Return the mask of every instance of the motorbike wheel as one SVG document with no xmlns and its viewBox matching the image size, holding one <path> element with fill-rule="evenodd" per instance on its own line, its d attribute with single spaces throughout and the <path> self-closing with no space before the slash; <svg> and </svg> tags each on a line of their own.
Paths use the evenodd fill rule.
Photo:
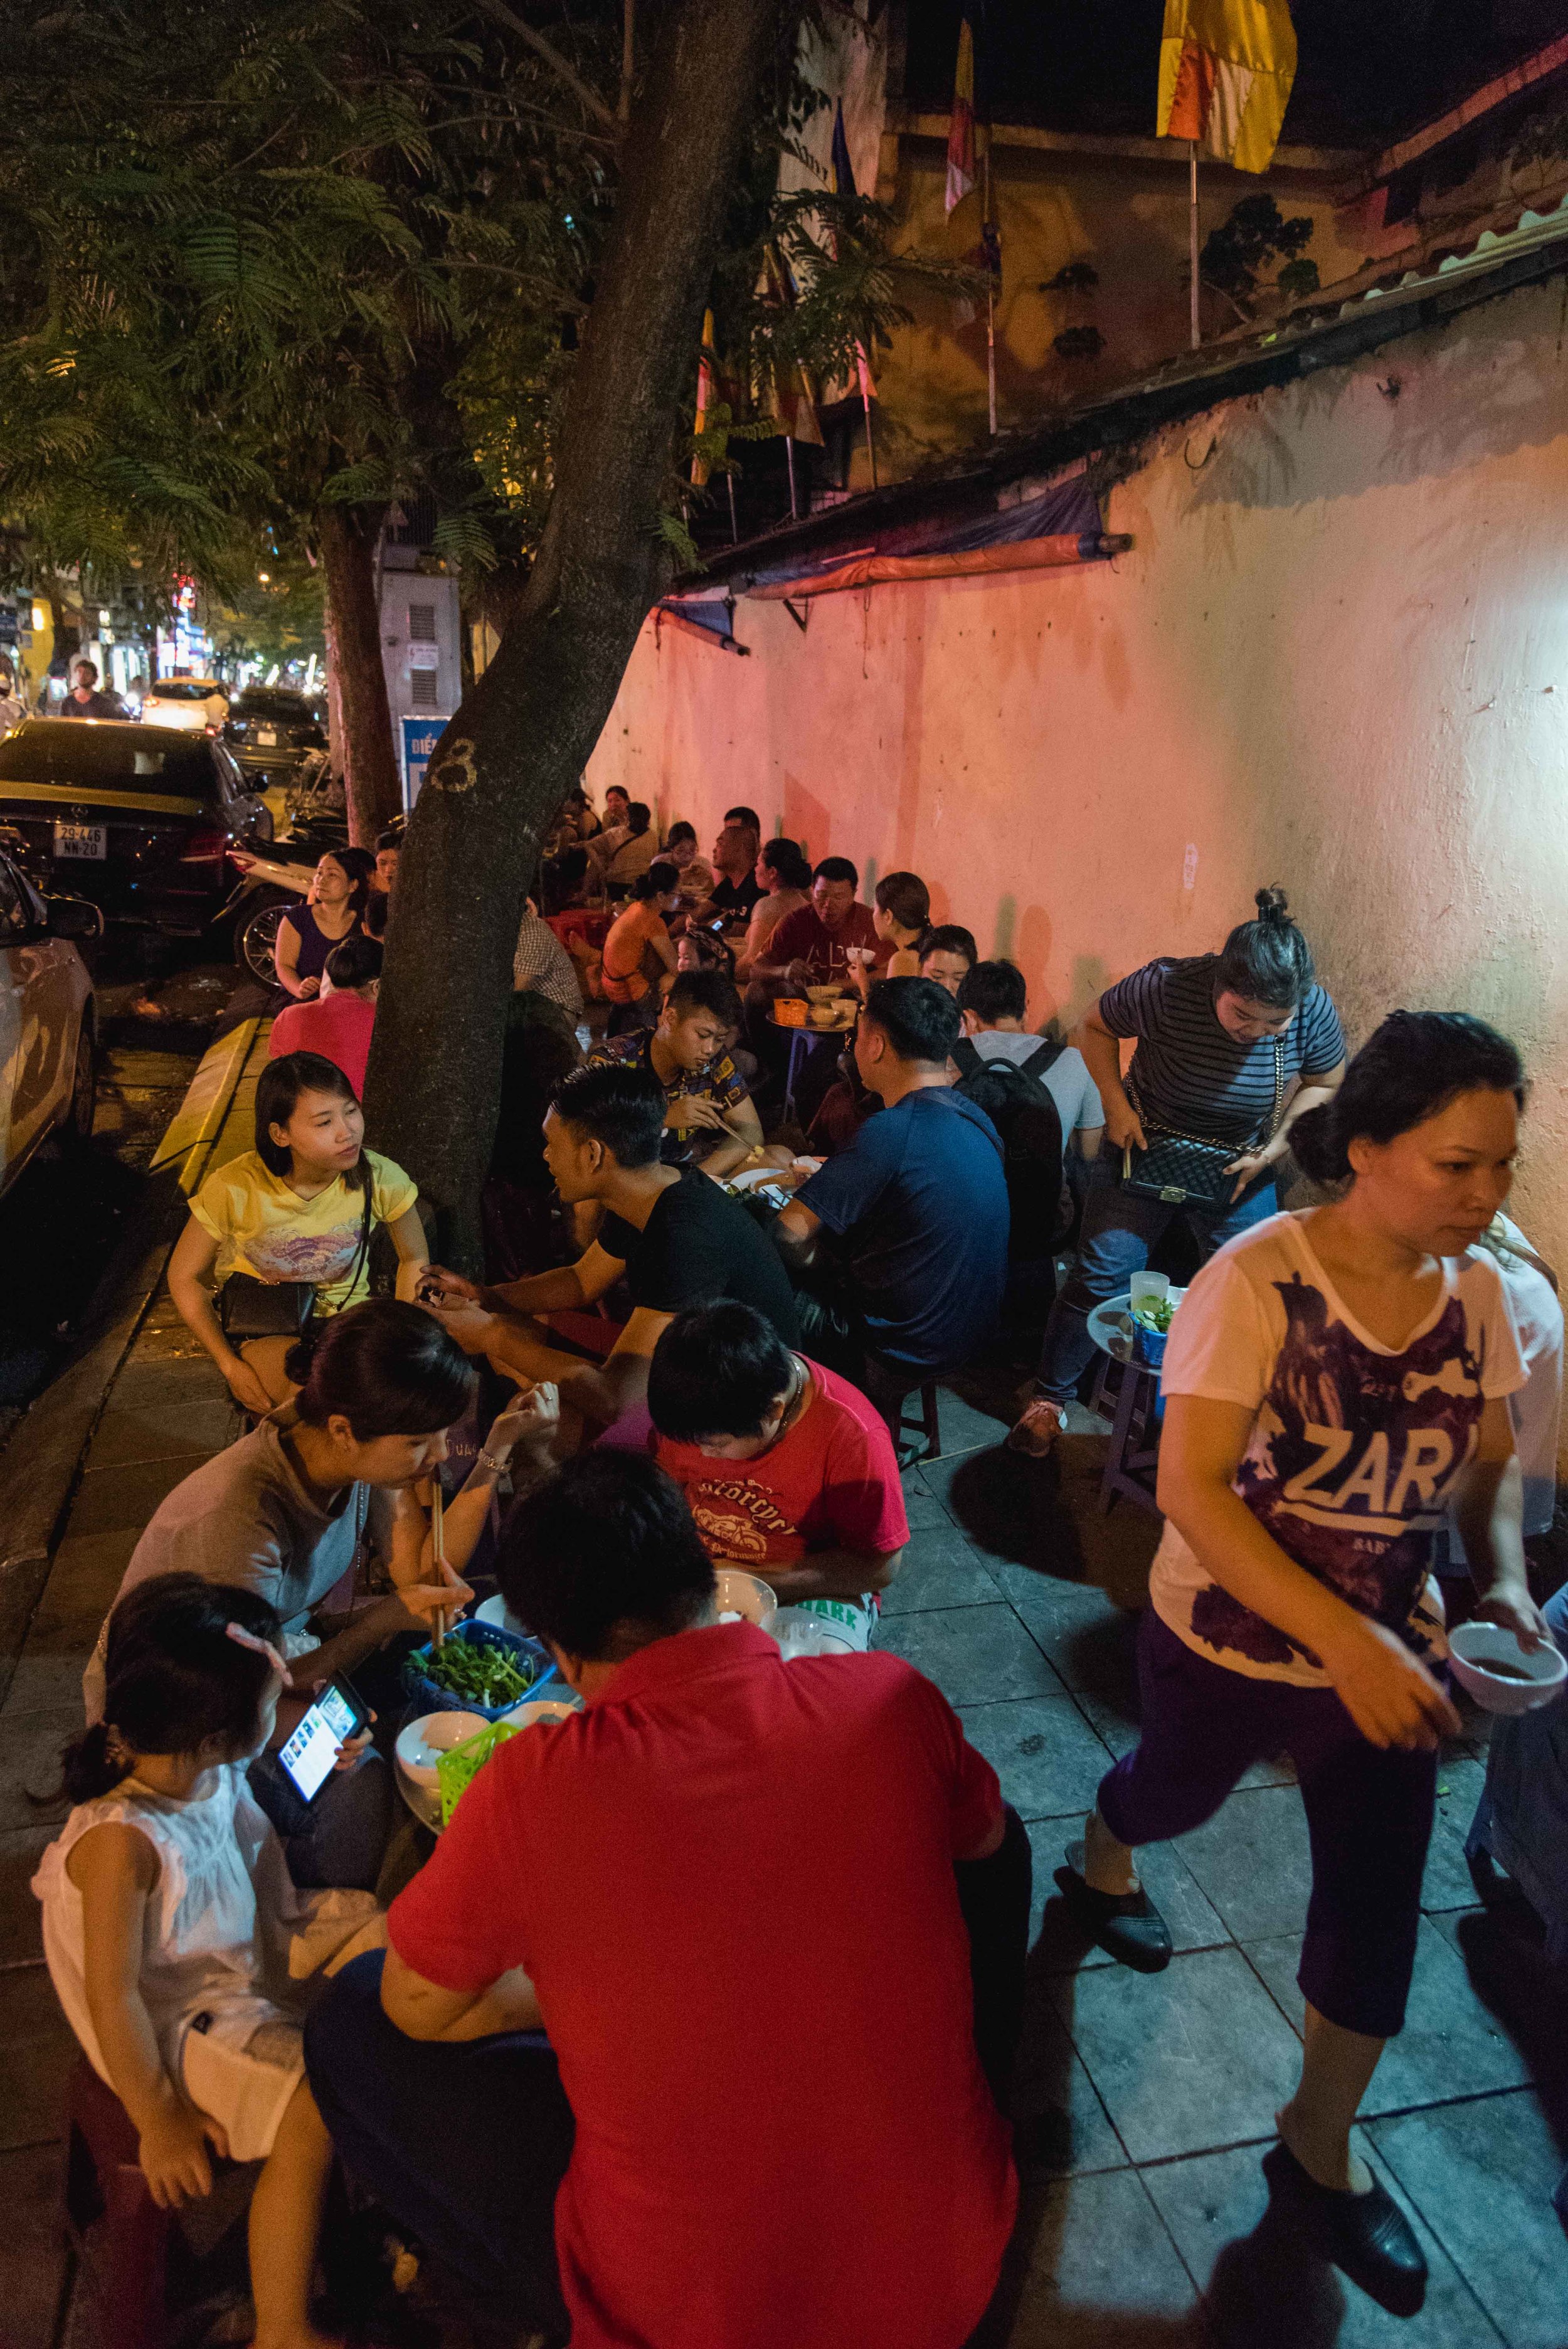
<svg viewBox="0 0 1568 2349">
<path fill-rule="evenodd" d="M 284 914 L 296 900 L 279 895 L 240 916 L 235 925 L 233 950 L 235 963 L 261 983 L 271 988 L 276 984 L 274 952 L 277 932 Z"/>
</svg>

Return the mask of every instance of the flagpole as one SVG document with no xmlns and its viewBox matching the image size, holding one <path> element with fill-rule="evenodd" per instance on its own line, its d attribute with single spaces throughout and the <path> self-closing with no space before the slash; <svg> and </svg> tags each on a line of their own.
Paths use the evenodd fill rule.
<svg viewBox="0 0 1568 2349">
<path fill-rule="evenodd" d="M 991 438 L 997 434 L 997 414 L 995 318 L 995 274 L 987 256 L 987 354 L 988 429 Z M 990 140 L 987 134 L 984 158 L 983 223 L 989 223 L 991 219 L 991 166 Z"/>
<path fill-rule="evenodd" d="M 1189 192 L 1190 298 L 1190 339 L 1191 350 L 1201 347 L 1199 268 L 1200 240 L 1199 231 L 1198 142 L 1192 139 L 1189 143 L 1190 181 Z"/>
<path fill-rule="evenodd" d="M 878 478 L 871 400 L 870 396 L 862 388 L 862 402 L 864 416 L 866 442 L 869 460 L 871 487 L 874 491 L 878 485 Z"/>
<path fill-rule="evenodd" d="M 727 471 L 726 477 L 732 532 L 732 543 L 738 543 L 738 533 L 735 489 L 733 473 Z"/>
<path fill-rule="evenodd" d="M 785 435 L 791 516 L 792 520 L 799 520 L 799 511 L 797 498 L 795 464 L 792 438 L 787 431 Z"/>
</svg>

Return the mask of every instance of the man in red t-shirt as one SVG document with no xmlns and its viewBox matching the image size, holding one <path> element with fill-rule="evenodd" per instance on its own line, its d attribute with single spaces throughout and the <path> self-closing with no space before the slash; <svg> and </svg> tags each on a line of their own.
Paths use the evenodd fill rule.
<svg viewBox="0 0 1568 2349">
<path fill-rule="evenodd" d="M 755 976 L 761 980 L 795 986 L 839 981 L 851 984 L 847 948 L 868 948 L 878 961 L 885 961 L 892 950 L 878 938 L 872 910 L 857 899 L 859 874 L 852 862 L 837 856 L 825 858 L 814 868 L 810 904 L 785 916 L 774 931 L 768 946 L 766 961 L 757 966 Z"/>
<path fill-rule="evenodd" d="M 678 1315 L 661 1336 L 651 1360 L 647 1390 L 655 1457 L 684 1489 L 703 1543 L 717 1560 L 742 1567 L 768 1581 L 786 1605 L 812 1604 L 850 1628 L 858 1646 L 866 1646 L 877 1593 L 892 1580 L 910 1536 L 899 1471 L 888 1427 L 872 1403 L 847 1380 L 787 1348 L 765 1317 L 738 1300 L 724 1299 Z"/>
<path fill-rule="evenodd" d="M 1016 2190 L 1007 2137 L 978 2057 L 994 1990 L 1016 2014 L 1029 1907 L 1027 1839 L 943 1696 L 902 1660 L 886 1654 L 788 1661 L 755 1625 L 713 1621 L 714 1573 L 678 1488 L 645 1454 L 595 1450 L 570 1462 L 513 1512 L 497 1568 L 508 1605 L 544 1638 L 586 1709 L 502 1745 L 464 1795 L 432 1858 L 388 1912 L 389 1951 L 347 1966 L 313 2010 L 305 2037 L 312 2087 L 345 2161 L 429 2248 L 526 2324 L 562 2330 L 543 2228 L 552 2203 L 561 2291 L 576 2349 L 960 2349 L 987 2308 L 1012 2226 Z"/>
</svg>

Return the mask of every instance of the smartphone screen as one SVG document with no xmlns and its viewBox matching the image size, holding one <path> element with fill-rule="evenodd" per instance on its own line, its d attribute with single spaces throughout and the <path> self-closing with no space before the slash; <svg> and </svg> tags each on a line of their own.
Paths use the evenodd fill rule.
<svg viewBox="0 0 1568 2349">
<path fill-rule="evenodd" d="M 366 1716 L 349 1691 L 335 1681 L 321 1692 L 279 1752 L 279 1761 L 293 1785 L 306 1802 L 314 1798 L 330 1775 L 340 1746 L 361 1728 Z"/>
</svg>

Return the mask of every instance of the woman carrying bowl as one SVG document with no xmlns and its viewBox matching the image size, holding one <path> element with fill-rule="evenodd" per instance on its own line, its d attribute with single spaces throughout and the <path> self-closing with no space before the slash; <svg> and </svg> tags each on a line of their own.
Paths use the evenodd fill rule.
<svg viewBox="0 0 1568 2349">
<path fill-rule="evenodd" d="M 1273 2193 L 1294 2203 L 1326 2256 L 1391 2312 L 1413 2313 L 1424 2292 L 1425 2259 L 1402 2214 L 1350 2147 L 1351 2128 L 1386 2040 L 1400 2031 L 1414 1958 L 1439 1738 L 1460 1725 L 1440 1682 L 1445 1647 L 1440 1596 L 1429 1570 L 1435 1536 L 1453 1506 L 1480 1597 L 1478 1614 L 1536 1650 L 1546 1629 L 1528 1593 L 1508 1398 L 1524 1383 L 1523 1366 L 1497 1266 L 1473 1248 L 1509 1191 L 1525 1084 L 1515 1047 L 1484 1023 L 1461 1014 L 1396 1012 L 1354 1059 L 1336 1096 L 1297 1123 L 1294 1148 L 1305 1169 L 1338 1191 L 1332 1204 L 1274 1216 L 1234 1240 L 1198 1274 L 1175 1319 L 1166 1352 L 1159 1503 L 1167 1518 L 1140 1636 L 1142 1739 L 1101 1781 L 1095 1807 L 1057 1880 L 1085 1931 L 1124 1963 L 1152 1972 L 1170 1961 L 1171 1935 L 1135 1874 L 1134 1847 L 1188 1833 L 1212 1816 L 1253 1762 L 1287 1751 L 1294 1757 L 1312 1841 L 1313 1885 L 1298 1979 L 1307 2003 L 1302 2074 L 1264 2166 Z"/>
<path fill-rule="evenodd" d="M 1315 978 L 1311 950 L 1277 888 L 1257 892 L 1258 917 L 1234 927 L 1219 954 L 1150 962 L 1106 991 L 1088 1016 L 1079 1041 L 1105 1111 L 1102 1149 L 1089 1171 L 1078 1262 L 1050 1311 L 1032 1396 L 1008 1440 L 1013 1448 L 1036 1457 L 1047 1454 L 1064 1426 L 1066 1410 L 1095 1350 L 1087 1322 L 1092 1309 L 1128 1288 L 1175 1217 L 1182 1216 L 1202 1257 L 1277 1210 L 1274 1174 L 1297 1119 L 1326 1101 L 1343 1078 L 1346 1045 L 1334 1005 Z M 1136 1045 L 1124 1082 L 1119 1044 L 1130 1037 Z"/>
</svg>

